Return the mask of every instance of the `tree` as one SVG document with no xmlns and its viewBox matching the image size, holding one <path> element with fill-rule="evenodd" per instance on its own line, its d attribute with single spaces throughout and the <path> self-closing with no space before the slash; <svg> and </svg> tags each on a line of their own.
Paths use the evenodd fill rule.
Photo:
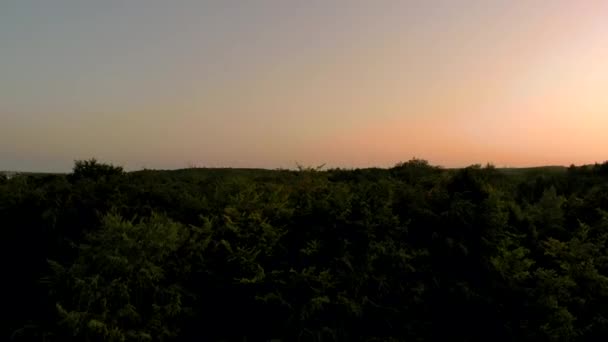
<svg viewBox="0 0 608 342">
<path fill-rule="evenodd" d="M 160 341 L 178 335 L 177 321 L 184 314 L 183 295 L 178 282 L 179 274 L 175 273 L 175 255 L 187 236 L 184 227 L 161 216 L 154 215 L 148 220 L 144 220 L 137 223 L 123 219 L 119 216 L 110 214 L 105 217 L 100 230 L 88 235 L 85 244 L 79 245 L 80 254 L 73 264 L 64 266 L 54 262 L 50 263 L 53 273 L 50 279 L 51 292 L 57 301 L 56 305 L 61 329 L 58 335 L 92 341 Z"/>
<path fill-rule="evenodd" d="M 72 172 L 69 176 L 71 181 L 78 181 L 84 179 L 88 179 L 92 180 L 97 181 L 123 175 L 124 171 L 122 167 L 112 165 L 98 162 L 95 158 L 88 160 L 80 160 L 76 161 Z"/>
</svg>

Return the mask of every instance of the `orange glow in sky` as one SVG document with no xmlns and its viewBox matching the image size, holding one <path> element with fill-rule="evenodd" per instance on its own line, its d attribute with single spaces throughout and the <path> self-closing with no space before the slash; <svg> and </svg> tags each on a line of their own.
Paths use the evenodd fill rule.
<svg viewBox="0 0 608 342">
<path fill-rule="evenodd" d="M 62 0 L 50 4 L 25 0 L 0 8 L 0 40 L 4 46 L 0 63 L 0 169 L 69 170 L 74 159 L 95 157 L 131 168 L 182 168 L 190 165 L 276 168 L 325 164 L 332 167 L 390 166 L 417 156 L 448 168 L 490 162 L 498 166 L 567 165 L 600 162 L 608 158 L 608 3 L 604 1 L 314 1 L 288 4 L 284 1 L 217 2 L 111 1 L 87 4 Z"/>
</svg>

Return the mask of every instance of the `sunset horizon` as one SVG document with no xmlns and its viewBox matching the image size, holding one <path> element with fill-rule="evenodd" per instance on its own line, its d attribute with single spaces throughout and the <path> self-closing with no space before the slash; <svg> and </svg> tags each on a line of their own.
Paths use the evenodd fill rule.
<svg viewBox="0 0 608 342">
<path fill-rule="evenodd" d="M 462 167 L 477 163 L 513 167 L 592 164 L 608 159 L 608 99 L 604 92 L 608 85 L 608 2 L 523 1 L 516 4 L 497 1 L 373 2 L 310 2 L 298 5 L 269 0 L 234 4 L 209 2 L 113 1 L 91 4 L 62 0 L 55 2 L 18 1 L 0 5 L 0 40 L 3 46 L 0 88 L 0 169 L 35 171 L 70 171 L 74 160 L 96 157 L 132 170 L 144 168 L 177 169 L 195 165 L 218 167 L 290 168 L 296 164 L 351 168 L 364 167 L 388 167 L 415 157 L 446 167 Z"/>
<path fill-rule="evenodd" d="M 608 0 L 305 0 L 0 0 L 0 214 L 3 281 L 0 341 L 296 342 L 509 341 L 583 342 L 608 340 Z"/>
</svg>

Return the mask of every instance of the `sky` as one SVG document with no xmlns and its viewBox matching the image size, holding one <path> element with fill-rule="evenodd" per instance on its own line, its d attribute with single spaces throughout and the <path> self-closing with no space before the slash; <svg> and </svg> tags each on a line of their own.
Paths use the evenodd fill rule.
<svg viewBox="0 0 608 342">
<path fill-rule="evenodd" d="M 608 160 L 608 1 L 494 1 L 450 0 L 446 1 L 270 0 L 165 1 L 155 0 L 5 0 L 0 2 L 0 170 L 45 171 L 70 171 L 74 160 L 95 158 L 134 170 L 143 168 L 234 167 L 292 168 L 299 165 L 337 167 L 387 167 L 417 157 L 446 168 L 489 162 L 499 167 L 584 164 Z"/>
</svg>

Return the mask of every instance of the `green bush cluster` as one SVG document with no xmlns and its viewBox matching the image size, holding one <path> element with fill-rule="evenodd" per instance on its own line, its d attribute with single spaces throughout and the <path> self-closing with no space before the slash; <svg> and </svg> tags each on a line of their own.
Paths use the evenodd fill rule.
<svg viewBox="0 0 608 342">
<path fill-rule="evenodd" d="M 556 169 L 505 170 L 476 165 L 461 169 L 443 169 L 415 159 L 388 169 L 327 170 L 300 168 L 296 171 L 208 169 L 124 172 L 122 168 L 91 160 L 77 162 L 70 175 L 21 175 L 0 181 L 0 208 L 3 284 L 0 329 L 1 340 L 28 341 L 363 341 L 599 341 L 608 337 L 608 164 Z"/>
</svg>

